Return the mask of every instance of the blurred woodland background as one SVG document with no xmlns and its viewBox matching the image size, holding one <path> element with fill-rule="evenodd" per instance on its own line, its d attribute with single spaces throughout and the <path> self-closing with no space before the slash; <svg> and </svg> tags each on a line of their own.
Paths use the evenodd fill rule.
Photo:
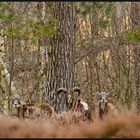
<svg viewBox="0 0 140 140">
<path fill-rule="evenodd" d="M 86 98 L 89 102 L 93 102 L 94 98 L 93 97 L 94 93 L 104 91 L 113 94 L 117 94 L 114 98 L 115 101 L 130 110 L 134 104 L 139 112 L 140 108 L 140 2 L 0 2 L 0 105 L 1 111 L 9 112 L 10 106 L 10 99 L 13 94 L 18 94 L 25 100 L 33 102 L 41 102 L 43 98 L 47 99 L 53 107 L 55 98 L 55 92 L 58 88 L 63 87 L 70 89 L 75 86 L 79 86 L 82 90 L 82 98 Z"/>
</svg>

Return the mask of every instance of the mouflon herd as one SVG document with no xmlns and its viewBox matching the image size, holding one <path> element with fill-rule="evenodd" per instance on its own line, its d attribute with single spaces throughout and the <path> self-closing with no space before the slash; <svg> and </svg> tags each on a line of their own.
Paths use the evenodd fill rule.
<svg viewBox="0 0 140 140">
<path fill-rule="evenodd" d="M 118 110 L 110 101 L 110 94 L 105 92 L 97 92 L 97 93 L 93 95 L 93 103 L 90 103 L 81 97 L 81 89 L 78 87 L 74 87 L 69 91 L 65 88 L 60 88 L 55 92 L 56 96 L 60 94 L 65 95 L 65 104 L 67 108 L 67 111 L 76 112 L 81 114 L 79 117 L 80 119 L 85 120 L 94 121 L 92 120 L 96 117 L 100 117 L 98 118 L 103 119 L 105 115 L 109 113 L 110 112 L 117 112 Z M 49 104 L 48 100 L 46 100 L 38 105 L 34 103 L 27 103 L 21 100 L 20 96 L 18 95 L 16 95 L 11 98 L 12 108 L 15 112 L 15 115 L 19 118 L 34 117 L 38 115 L 44 115 L 48 118 L 51 118 L 52 115 L 56 113 L 57 115 L 57 113 L 52 105 Z"/>
</svg>

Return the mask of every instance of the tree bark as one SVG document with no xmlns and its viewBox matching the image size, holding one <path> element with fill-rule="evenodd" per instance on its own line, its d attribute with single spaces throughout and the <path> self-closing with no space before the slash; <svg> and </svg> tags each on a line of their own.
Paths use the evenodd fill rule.
<svg viewBox="0 0 140 140">
<path fill-rule="evenodd" d="M 46 50 L 47 48 L 45 42 L 45 37 L 43 34 L 39 39 L 39 58 L 40 58 L 39 62 L 40 66 L 39 77 L 40 81 L 39 79 L 40 83 L 39 81 L 39 92 L 40 100 L 41 102 L 44 98 L 46 94 L 46 76 L 47 72 L 46 74 L 47 69 L 46 71 L 47 58 L 47 54 Z M 38 15 L 39 24 L 44 25 L 46 20 L 45 17 L 46 11 L 45 2 L 40 2 L 38 3 L 39 17 Z"/>
<path fill-rule="evenodd" d="M 63 87 L 68 89 L 68 90 L 72 88 L 74 85 L 74 55 L 75 35 L 75 27 L 76 23 L 75 18 L 75 8 L 72 2 L 64 2 L 66 3 L 61 2 L 57 2 L 53 5 L 54 7 L 54 15 L 55 17 L 58 21 L 58 31 L 56 35 L 50 39 L 49 57 L 48 58 L 49 62 L 48 66 L 47 85 L 47 96 L 51 103 L 54 107 L 57 112 L 65 110 L 67 110 L 66 104 L 65 101 L 66 101 L 64 96 L 60 97 L 60 99 L 56 98 L 55 91 L 59 88 Z"/>
<path fill-rule="evenodd" d="M 140 79 L 140 50 L 137 43 L 136 42 L 133 50 L 134 52 L 134 73 L 135 85 L 135 89 L 137 96 L 137 102 L 136 100 L 137 104 L 137 108 L 139 112 L 140 110 L 140 95 L 139 91 L 140 87 L 140 81 L 139 83 Z M 130 15 L 131 19 L 131 26 L 133 30 L 137 25 L 139 25 L 140 23 L 140 13 L 139 11 L 140 7 L 139 3 L 135 2 L 132 2 L 131 5 L 131 17 Z"/>
<path fill-rule="evenodd" d="M 92 11 L 90 20 L 91 26 L 91 39 L 92 49 L 95 50 L 94 42 L 93 44 L 95 38 L 98 36 L 99 36 L 99 25 L 98 27 L 99 22 L 98 19 L 99 21 L 98 16 L 98 10 L 96 8 L 95 4 L 92 3 L 92 7 L 93 13 Z M 90 57 L 91 62 L 90 62 L 92 67 L 95 67 L 96 71 L 96 73 L 97 77 L 96 75 L 98 86 L 97 90 L 100 92 L 101 92 L 101 87 L 100 78 L 100 74 L 99 74 L 100 72 L 98 68 L 98 64 L 95 53 L 93 53 Z M 92 94 L 92 89 L 91 91 L 91 96 Z M 91 80 L 92 82 L 92 79 Z"/>
</svg>

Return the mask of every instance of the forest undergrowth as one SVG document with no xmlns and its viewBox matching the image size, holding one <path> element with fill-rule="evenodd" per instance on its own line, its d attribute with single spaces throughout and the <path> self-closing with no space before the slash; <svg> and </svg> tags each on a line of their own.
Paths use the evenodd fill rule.
<svg viewBox="0 0 140 140">
<path fill-rule="evenodd" d="M 27 119 L 19 118 L 21 119 L 11 117 L 9 116 L 0 115 L 0 137 L 13 138 L 96 138 L 117 137 L 140 137 L 140 116 L 132 111 L 128 111 L 124 110 L 116 114 L 111 114 L 111 113 L 105 116 L 103 120 L 97 118 L 93 118 L 93 122 L 86 122 L 80 121 L 76 123 L 73 119 L 73 115 L 66 117 L 68 114 L 67 112 L 63 113 L 59 119 L 56 116 L 49 119 L 43 118 Z"/>
</svg>

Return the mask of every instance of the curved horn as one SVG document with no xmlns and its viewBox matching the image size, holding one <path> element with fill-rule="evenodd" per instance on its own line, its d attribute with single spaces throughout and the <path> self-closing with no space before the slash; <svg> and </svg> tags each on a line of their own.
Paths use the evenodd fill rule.
<svg viewBox="0 0 140 140">
<path fill-rule="evenodd" d="M 67 89 L 65 88 L 59 88 L 56 92 L 57 96 L 58 95 L 62 92 L 64 93 L 68 93 Z"/>
<path fill-rule="evenodd" d="M 73 94 L 74 92 L 78 92 L 78 96 L 80 96 L 81 92 L 80 88 L 78 87 L 73 87 L 72 90 Z"/>
</svg>

